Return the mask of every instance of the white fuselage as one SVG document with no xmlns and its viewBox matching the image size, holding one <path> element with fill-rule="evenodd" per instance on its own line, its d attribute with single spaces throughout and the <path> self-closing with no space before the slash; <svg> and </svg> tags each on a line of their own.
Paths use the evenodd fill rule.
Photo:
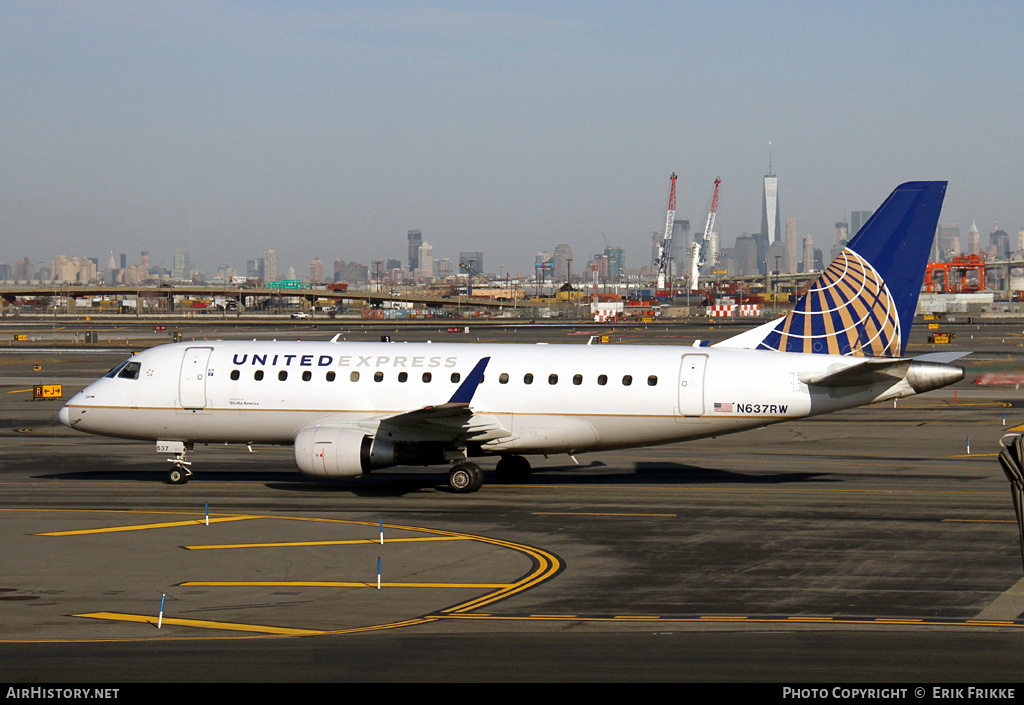
<svg viewBox="0 0 1024 705">
<path fill-rule="evenodd" d="M 81 431 L 124 438 L 202 442 L 291 444 L 302 427 L 320 423 L 359 424 L 372 432 L 381 419 L 447 402 L 480 359 L 491 358 L 470 405 L 474 416 L 502 429 L 478 442 L 482 453 L 569 453 L 659 444 L 724 434 L 915 393 L 902 379 L 837 392 L 808 386 L 799 380 L 855 364 L 855 357 L 677 346 L 311 342 L 261 341 L 200 341 L 159 346 L 133 356 L 135 377 L 107 376 L 87 386 L 61 410 L 61 421 Z"/>
</svg>

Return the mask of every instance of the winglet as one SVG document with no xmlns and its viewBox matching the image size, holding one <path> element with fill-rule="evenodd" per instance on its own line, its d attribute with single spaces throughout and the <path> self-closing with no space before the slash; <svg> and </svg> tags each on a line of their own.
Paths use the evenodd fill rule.
<svg viewBox="0 0 1024 705">
<path fill-rule="evenodd" d="M 472 400 L 477 388 L 482 380 L 485 369 L 491 357 L 485 357 L 480 360 L 459 387 L 449 401 L 449 403 L 462 403 L 467 404 Z"/>
</svg>

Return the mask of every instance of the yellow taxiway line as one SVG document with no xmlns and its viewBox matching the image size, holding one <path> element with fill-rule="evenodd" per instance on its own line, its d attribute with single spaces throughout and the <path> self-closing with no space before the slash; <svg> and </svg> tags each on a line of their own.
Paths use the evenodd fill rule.
<svg viewBox="0 0 1024 705">
<path fill-rule="evenodd" d="M 325 634 L 325 630 L 314 630 L 234 623 L 164 617 L 161 624 L 168 625 L 268 634 L 287 636 L 304 636 Z M 150 624 L 157 626 L 158 618 L 151 615 L 138 615 L 109 612 L 97 612 L 74 615 L 78 617 Z"/>
</svg>

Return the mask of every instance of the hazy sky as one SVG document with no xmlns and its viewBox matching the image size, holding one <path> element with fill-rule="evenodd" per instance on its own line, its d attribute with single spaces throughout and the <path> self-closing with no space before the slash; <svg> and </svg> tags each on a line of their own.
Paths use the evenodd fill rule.
<svg viewBox="0 0 1024 705">
<path fill-rule="evenodd" d="M 990 232 L 995 222 L 1012 234 L 1024 226 L 1024 43 L 1022 2 L 639 2 L 537 2 L 297 1 L 285 2 L 1 0 L 0 5 L 0 261 L 48 261 L 58 253 L 107 259 L 110 249 L 137 261 L 142 248 L 170 269 L 173 250 L 189 248 L 194 265 L 212 274 L 221 261 L 240 269 L 269 247 L 278 251 L 281 265 L 307 274 L 310 258 L 357 260 L 406 256 L 406 230 L 421 229 L 439 258 L 481 249 L 488 270 L 531 271 L 534 252 L 568 241 L 579 265 L 608 243 L 626 247 L 629 267 L 649 263 L 651 231 L 663 228 L 670 172 L 679 173 L 677 214 L 702 230 L 715 176 L 723 178 L 717 227 L 726 242 L 760 228 L 760 192 L 771 140 L 783 221 L 794 215 L 799 233 L 830 246 L 836 221 L 853 210 L 872 209 L 902 180 L 949 180 L 942 220 Z"/>
</svg>

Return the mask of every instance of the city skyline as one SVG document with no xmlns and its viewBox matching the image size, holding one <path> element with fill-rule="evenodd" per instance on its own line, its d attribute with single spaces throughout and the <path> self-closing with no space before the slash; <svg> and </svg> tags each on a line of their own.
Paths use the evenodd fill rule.
<svg viewBox="0 0 1024 705">
<path fill-rule="evenodd" d="M 835 222 L 876 204 L 899 182 L 921 178 L 950 181 L 942 220 L 1016 233 L 1024 223 L 1020 132 L 1005 128 L 1024 106 L 1015 82 L 1022 51 L 1014 33 L 1024 9 L 1016 3 L 828 4 L 568 3 L 552 6 L 518 3 L 298 3 L 240 6 L 211 2 L 66 3 L 13 1 L 0 6 L 0 73 L 4 168 L 0 174 L 0 261 L 118 253 L 148 250 L 169 270 L 175 250 L 188 249 L 193 262 L 208 273 L 224 261 L 237 268 L 271 247 L 281 252 L 281 267 L 304 271 L 314 256 L 361 261 L 405 256 L 408 230 L 420 229 L 439 257 L 476 249 L 507 271 L 530 273 L 535 252 L 565 242 L 578 253 L 601 252 L 606 243 L 625 248 L 628 263 L 647 262 L 651 232 L 664 226 L 669 173 L 679 172 L 677 217 L 701 231 L 715 176 L 723 178 L 717 229 L 726 248 L 740 235 L 757 232 L 770 141 L 782 221 L 795 216 L 798 235 L 825 247 Z M 999 52 L 955 52 L 938 37 L 984 37 Z M 668 26 L 694 41 L 657 42 Z"/>
</svg>

